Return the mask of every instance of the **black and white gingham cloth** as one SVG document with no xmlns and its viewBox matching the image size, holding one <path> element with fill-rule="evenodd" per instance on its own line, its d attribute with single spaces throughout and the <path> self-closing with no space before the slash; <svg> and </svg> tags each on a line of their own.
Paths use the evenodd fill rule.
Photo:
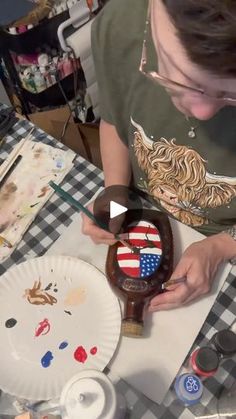
<svg viewBox="0 0 236 419">
<path fill-rule="evenodd" d="M 236 357 L 223 360 L 223 361 L 216 375 L 204 381 L 204 393 L 200 403 L 190 408 L 186 408 L 176 399 L 172 387 L 161 406 L 157 405 L 135 390 L 124 381 L 120 379 L 116 385 L 117 391 L 124 395 L 127 401 L 129 412 L 127 416 L 131 419 L 187 419 L 205 417 L 210 417 L 217 412 L 217 399 L 224 388 L 230 388 L 236 378 Z M 34 256 L 43 255 L 73 220 L 76 215 L 75 210 L 58 196 L 54 194 L 41 210 L 23 237 L 21 242 L 11 256 L 0 267 L 0 275 L 12 266 Z M 203 345 L 207 343 L 215 332 L 231 326 L 236 316 L 236 277 L 230 273 L 190 352 L 198 345 Z M 82 203 L 86 204 L 103 184 L 103 176 L 101 171 L 79 155 L 74 161 L 74 167 L 65 178 L 62 183 L 62 187 Z M 28 134 L 33 125 L 26 120 L 19 120 L 10 131 L 3 146 L 0 150 L 0 159 L 5 159 L 20 139 Z M 55 147 L 65 147 L 41 130 L 36 128 L 34 132 L 35 141 L 42 141 Z M 1 411 L 1 396 L 0 398 L 0 413 Z M 182 368 L 179 373 L 183 372 Z"/>
</svg>

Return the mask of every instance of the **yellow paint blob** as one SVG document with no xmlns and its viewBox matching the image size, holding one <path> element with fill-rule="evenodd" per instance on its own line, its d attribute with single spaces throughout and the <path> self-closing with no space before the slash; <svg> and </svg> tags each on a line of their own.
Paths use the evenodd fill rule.
<svg viewBox="0 0 236 419">
<path fill-rule="evenodd" d="M 67 295 L 64 301 L 65 305 L 70 306 L 74 306 L 82 304 L 85 301 L 86 297 L 86 292 L 84 288 L 80 287 L 79 288 L 75 288 L 70 290 Z"/>
</svg>

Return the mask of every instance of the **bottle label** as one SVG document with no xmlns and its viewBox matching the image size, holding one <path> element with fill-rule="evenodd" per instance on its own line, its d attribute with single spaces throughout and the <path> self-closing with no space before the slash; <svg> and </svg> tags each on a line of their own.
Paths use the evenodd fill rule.
<svg viewBox="0 0 236 419">
<path fill-rule="evenodd" d="M 185 378 L 184 383 L 184 388 L 188 393 L 195 394 L 200 390 L 199 380 L 198 380 L 193 376 L 189 375 Z"/>
<path fill-rule="evenodd" d="M 143 292 L 147 290 L 148 290 L 149 286 L 147 282 L 142 280 L 135 280 L 127 278 L 127 279 L 124 280 L 123 285 L 123 289 L 127 290 L 128 291 L 139 292 Z"/>
</svg>

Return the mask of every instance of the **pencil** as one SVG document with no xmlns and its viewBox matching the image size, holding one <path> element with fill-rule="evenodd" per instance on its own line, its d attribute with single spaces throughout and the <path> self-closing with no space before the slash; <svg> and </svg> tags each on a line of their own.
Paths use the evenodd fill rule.
<svg viewBox="0 0 236 419">
<path fill-rule="evenodd" d="M 68 202 L 77 209 L 77 210 L 82 212 L 96 224 L 97 226 L 106 231 L 109 231 L 106 225 L 101 222 L 98 220 L 96 218 L 91 211 L 90 211 L 80 203 L 76 200 L 68 193 L 65 191 L 59 186 L 52 181 L 50 181 L 49 184 L 56 193 L 64 199 L 64 200 Z M 121 239 L 120 239 L 118 234 L 114 234 L 115 238 L 119 241 L 125 246 L 128 247 L 130 250 L 134 250 L 133 249 L 132 245 Z"/>
</svg>

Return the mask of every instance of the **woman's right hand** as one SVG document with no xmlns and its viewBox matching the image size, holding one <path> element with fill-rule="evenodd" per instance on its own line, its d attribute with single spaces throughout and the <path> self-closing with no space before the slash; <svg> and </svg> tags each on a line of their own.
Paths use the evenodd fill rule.
<svg viewBox="0 0 236 419">
<path fill-rule="evenodd" d="M 89 218 L 83 213 L 82 214 L 82 233 L 88 236 L 92 239 L 94 243 L 99 244 L 104 244 L 111 245 L 115 244 L 117 240 L 115 239 L 114 234 L 104 230 L 99 227 Z M 88 210 L 93 213 L 93 210 L 94 202 L 93 202 L 87 206 Z"/>
</svg>

